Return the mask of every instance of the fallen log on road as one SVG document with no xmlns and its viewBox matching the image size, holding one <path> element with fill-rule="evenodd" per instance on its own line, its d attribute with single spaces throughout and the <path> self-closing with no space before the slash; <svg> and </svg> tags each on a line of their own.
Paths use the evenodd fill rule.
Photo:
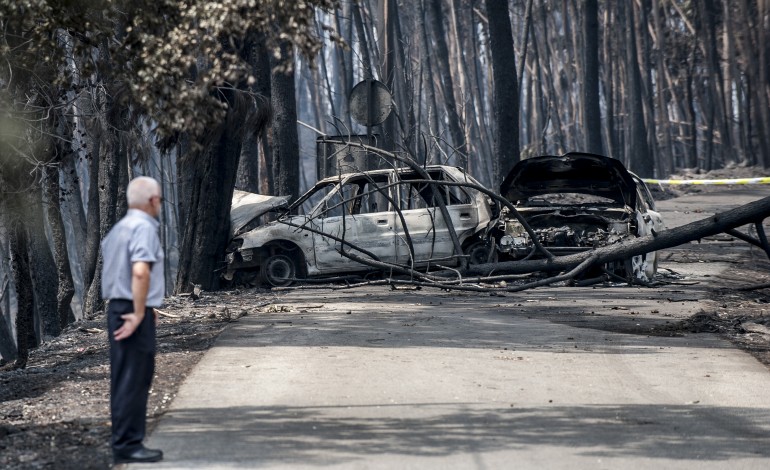
<svg viewBox="0 0 770 470">
<path fill-rule="evenodd" d="M 370 260 L 352 253 L 342 253 L 347 257 L 367 265 L 389 271 L 393 274 L 411 274 L 413 279 L 401 279 L 390 277 L 386 279 L 346 285 L 337 289 L 347 289 L 370 285 L 409 285 L 442 289 L 481 292 L 517 292 L 574 279 L 592 265 L 605 264 L 612 261 L 629 259 L 634 256 L 677 246 L 721 233 L 736 233 L 736 228 L 754 223 L 758 234 L 758 240 L 746 235 L 737 238 L 763 248 L 766 253 L 770 252 L 762 223 L 770 214 L 770 197 L 685 225 L 654 234 L 575 254 L 550 258 L 512 261 L 472 265 L 462 272 L 455 270 L 426 274 L 406 267 Z M 548 277 L 520 284 L 508 285 L 504 281 L 537 273 L 552 273 Z M 318 288 L 318 286 L 277 288 L 283 290 Z"/>
</svg>

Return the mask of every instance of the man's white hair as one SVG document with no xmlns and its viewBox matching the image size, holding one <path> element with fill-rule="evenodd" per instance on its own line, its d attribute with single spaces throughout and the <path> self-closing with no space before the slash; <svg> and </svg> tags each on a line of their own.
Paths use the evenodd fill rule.
<svg viewBox="0 0 770 470">
<path fill-rule="evenodd" d="M 127 198 L 129 207 L 141 206 L 149 202 L 152 197 L 156 196 L 160 196 L 161 190 L 159 183 L 153 178 L 144 176 L 140 176 L 132 180 L 129 184 L 127 190 Z"/>
</svg>

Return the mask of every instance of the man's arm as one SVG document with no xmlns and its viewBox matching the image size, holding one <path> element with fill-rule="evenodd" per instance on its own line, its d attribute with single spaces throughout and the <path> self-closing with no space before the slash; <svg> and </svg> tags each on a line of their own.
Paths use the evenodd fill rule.
<svg viewBox="0 0 770 470">
<path fill-rule="evenodd" d="M 132 313 L 125 314 L 120 317 L 124 320 L 123 325 L 115 331 L 114 338 L 119 341 L 131 336 L 141 323 L 145 315 L 146 301 L 150 283 L 151 264 L 147 262 L 139 261 L 132 264 L 132 279 L 131 286 L 134 310 Z"/>
</svg>

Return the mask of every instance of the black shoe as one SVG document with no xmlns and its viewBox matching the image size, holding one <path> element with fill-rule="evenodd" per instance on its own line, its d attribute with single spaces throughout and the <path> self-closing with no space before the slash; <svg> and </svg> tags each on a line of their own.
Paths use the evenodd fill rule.
<svg viewBox="0 0 770 470">
<path fill-rule="evenodd" d="M 143 446 L 132 452 L 124 454 L 125 453 L 114 453 L 114 464 L 127 463 L 156 462 L 163 459 L 163 453 L 161 450 L 153 449 L 148 449 Z"/>
</svg>

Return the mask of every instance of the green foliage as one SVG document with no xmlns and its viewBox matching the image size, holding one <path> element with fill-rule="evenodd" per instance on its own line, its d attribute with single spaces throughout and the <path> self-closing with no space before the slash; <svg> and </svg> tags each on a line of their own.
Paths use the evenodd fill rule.
<svg viewBox="0 0 770 470">
<path fill-rule="evenodd" d="M 316 8 L 335 8 L 335 0 L 22 0 L 0 0 L 0 53 L 5 63 L 0 71 L 0 93 L 6 93 L 6 100 L 18 102 L 31 87 L 46 89 L 54 85 L 65 91 L 71 88 L 77 90 L 95 82 L 105 83 L 115 91 L 115 98 L 155 121 L 157 135 L 167 138 L 185 132 L 194 137 L 201 135 L 224 118 L 228 105 L 218 92 L 223 87 L 244 88 L 255 80 L 242 58 L 245 47 L 255 40 L 264 41 L 278 55 L 280 42 L 289 42 L 307 57 L 314 57 L 321 46 L 323 40 L 315 34 L 314 13 Z"/>
</svg>

